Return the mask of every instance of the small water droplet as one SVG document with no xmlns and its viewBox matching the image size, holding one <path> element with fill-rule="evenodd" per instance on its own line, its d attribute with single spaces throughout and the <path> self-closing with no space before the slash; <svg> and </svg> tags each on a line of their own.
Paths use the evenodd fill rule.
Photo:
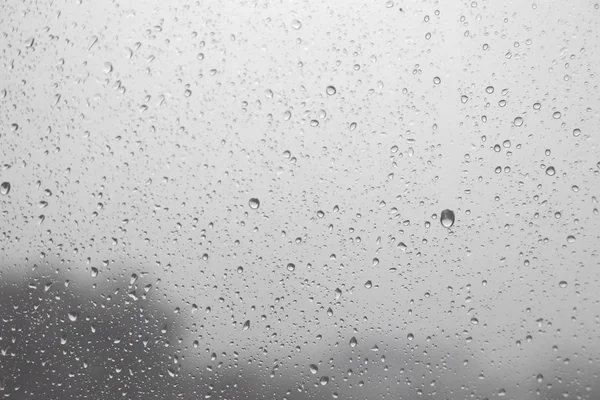
<svg viewBox="0 0 600 400">
<path fill-rule="evenodd" d="M 318 366 L 314 364 L 310 364 L 309 367 L 309 369 L 312 374 L 316 374 L 318 371 Z"/>
<path fill-rule="evenodd" d="M 330 85 L 326 87 L 326 92 L 328 95 L 332 95 L 336 94 L 336 88 L 334 86 Z"/>
<path fill-rule="evenodd" d="M 74 311 L 70 311 L 68 314 L 69 320 L 73 322 L 77 321 L 78 317 L 78 312 Z"/>
<path fill-rule="evenodd" d="M 243 273 L 244 270 L 242 266 L 239 266 L 237 269 L 237 273 L 239 274 Z"/>
<path fill-rule="evenodd" d="M 290 119 L 292 115 L 290 111 L 288 110 L 284 112 L 283 117 L 285 121 L 289 120 Z"/>
<path fill-rule="evenodd" d="M 453 226 L 455 221 L 455 215 L 453 211 L 448 209 L 446 209 L 441 212 L 440 221 L 442 225 L 446 228 L 449 228 Z"/>
<path fill-rule="evenodd" d="M 354 131 L 356 129 L 357 125 L 358 124 L 354 122 L 350 124 L 350 131 Z"/>
<path fill-rule="evenodd" d="M 249 205 L 251 209 L 258 209 L 260 205 L 260 201 L 256 198 L 251 198 L 249 201 Z"/>
<path fill-rule="evenodd" d="M 329 380 L 330 379 L 326 376 L 322 376 L 324 377 L 321 377 L 319 381 L 322 386 L 324 386 L 328 384 Z"/>
<path fill-rule="evenodd" d="M 470 324 L 477 325 L 479 323 L 478 319 L 473 317 L 474 318 L 471 318 L 470 322 L 472 323 Z"/>
<path fill-rule="evenodd" d="M 492 86 L 487 86 L 485 90 L 488 94 L 492 94 L 494 91 L 494 87 Z"/>
<path fill-rule="evenodd" d="M 560 281 L 559 283 L 559 287 L 561 288 L 564 288 L 568 286 L 566 285 L 568 285 L 566 281 L 562 280 L 564 281 Z"/>
<path fill-rule="evenodd" d="M 553 118 L 556 119 L 560 119 L 562 115 L 561 112 L 557 111 L 553 113 Z"/>
<path fill-rule="evenodd" d="M 92 267 L 90 271 L 92 277 L 97 277 L 99 271 L 98 270 L 96 267 Z"/>
<path fill-rule="evenodd" d="M 570 234 L 567 238 L 567 242 L 570 243 L 574 243 L 576 240 L 575 236 L 571 235 Z"/>
<path fill-rule="evenodd" d="M 4 183 L 0 184 L 0 194 L 4 195 L 8 195 L 11 189 L 11 184 L 8 182 L 2 182 Z"/>
<path fill-rule="evenodd" d="M 245 331 L 249 329 L 250 327 L 250 320 L 247 320 L 243 325 L 243 331 Z"/>
<path fill-rule="evenodd" d="M 369 280 L 365 282 L 364 287 L 368 289 L 372 288 L 372 282 L 373 281 Z"/>
<path fill-rule="evenodd" d="M 556 171 L 555 171 L 554 167 L 550 166 L 546 169 L 546 173 L 549 177 L 550 176 L 556 175 L 555 174 Z"/>
<path fill-rule="evenodd" d="M 293 272 L 295 269 L 295 264 L 291 263 L 288 263 L 287 266 L 287 270 L 291 272 Z"/>
<path fill-rule="evenodd" d="M 414 339 L 414 335 L 411 333 L 410 332 L 407 336 L 407 339 L 411 341 Z"/>
<path fill-rule="evenodd" d="M 573 136 L 576 137 L 580 136 L 581 132 L 581 130 L 577 128 L 573 130 Z"/>
<path fill-rule="evenodd" d="M 518 127 L 522 126 L 524 121 L 522 117 L 516 117 L 514 120 L 514 125 Z"/>
<path fill-rule="evenodd" d="M 441 82 L 441 81 L 440 77 L 437 76 L 433 78 L 434 85 L 435 84 L 440 84 Z"/>
<path fill-rule="evenodd" d="M 469 99 L 468 96 L 464 95 L 463 95 L 461 97 L 461 101 L 464 105 L 468 100 Z"/>
<path fill-rule="evenodd" d="M 350 339 L 349 343 L 352 348 L 356 346 L 357 344 L 357 340 L 354 336 Z"/>
</svg>

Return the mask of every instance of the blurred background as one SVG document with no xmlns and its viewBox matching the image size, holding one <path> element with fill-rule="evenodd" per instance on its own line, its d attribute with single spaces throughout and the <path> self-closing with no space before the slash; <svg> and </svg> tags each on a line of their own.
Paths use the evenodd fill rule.
<svg viewBox="0 0 600 400">
<path fill-rule="evenodd" d="M 0 396 L 18 399 L 126 398 L 303 399 L 600 399 L 599 189 L 600 185 L 599 113 L 600 5 L 592 1 L 535 2 L 261 1 L 89 1 L 17 2 L 0 2 L 0 208 L 2 218 L 0 248 Z"/>
</svg>

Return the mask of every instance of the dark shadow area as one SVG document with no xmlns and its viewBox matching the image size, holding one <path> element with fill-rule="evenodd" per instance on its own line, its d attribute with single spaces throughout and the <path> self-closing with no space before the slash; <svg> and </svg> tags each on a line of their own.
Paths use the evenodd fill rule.
<svg viewBox="0 0 600 400">
<path fill-rule="evenodd" d="M 197 354 L 207 352 L 207 344 L 183 339 L 193 327 L 194 321 L 169 300 L 149 277 L 126 274 L 99 278 L 83 283 L 73 281 L 53 265 L 43 265 L 34 270 L 11 278 L 5 272 L 0 284 L 0 397 L 17 399 L 207 399 L 377 399 L 481 399 L 512 398 L 550 400 L 569 398 L 599 400 L 597 360 L 576 361 L 569 367 L 544 366 L 543 377 L 524 377 L 522 382 L 506 382 L 500 377 L 481 377 L 481 360 L 463 350 L 442 348 L 427 340 L 410 342 L 371 337 L 352 348 L 345 342 L 330 354 L 324 352 L 311 369 L 310 362 L 299 364 L 283 359 L 274 364 L 262 363 L 260 353 L 252 356 L 254 362 L 250 365 L 248 357 L 238 357 L 234 343 L 229 349 L 214 350 L 213 363 L 201 362 Z M 520 396 L 514 395 L 517 383 Z"/>
</svg>

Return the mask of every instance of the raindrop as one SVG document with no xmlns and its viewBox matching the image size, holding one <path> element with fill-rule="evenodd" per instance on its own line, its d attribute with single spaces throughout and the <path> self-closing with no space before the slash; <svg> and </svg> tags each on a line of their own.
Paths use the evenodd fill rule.
<svg viewBox="0 0 600 400">
<path fill-rule="evenodd" d="M 453 211 L 448 209 L 446 209 L 441 212 L 440 221 L 442 225 L 446 228 L 448 228 L 452 227 L 455 221 L 455 215 Z"/>
<path fill-rule="evenodd" d="M 69 320 L 73 322 L 77 321 L 78 317 L 78 312 L 74 311 L 70 311 L 68 314 Z"/>
<path fill-rule="evenodd" d="M 365 282 L 364 287 L 368 289 L 372 288 L 372 284 L 371 280 L 369 280 Z"/>
<path fill-rule="evenodd" d="M 243 331 L 245 331 L 249 329 L 250 327 L 250 320 L 248 320 L 244 323 L 243 327 Z"/>
<path fill-rule="evenodd" d="M 494 91 L 494 87 L 492 86 L 487 86 L 485 90 L 488 94 L 492 94 Z"/>
<path fill-rule="evenodd" d="M 312 374 L 316 374 L 318 371 L 318 366 L 314 364 L 310 364 L 309 367 L 309 369 Z"/>
<path fill-rule="evenodd" d="M 570 243 L 574 243 L 576 240 L 575 236 L 571 235 L 570 234 L 567 238 L 567 242 Z"/>
<path fill-rule="evenodd" d="M 461 101 L 464 105 L 468 100 L 468 96 L 464 95 L 462 95 L 461 97 Z"/>
<path fill-rule="evenodd" d="M 357 344 L 357 340 L 354 336 L 350 339 L 349 343 L 352 348 L 356 346 Z"/>
<path fill-rule="evenodd" d="M 109 74 L 110 73 L 113 71 L 113 67 L 111 63 L 109 62 L 105 62 L 103 66 L 103 71 L 105 74 Z"/>
<path fill-rule="evenodd" d="M 326 87 L 326 92 L 328 95 L 332 95 L 336 94 L 336 88 L 334 86 L 330 85 Z"/>
<path fill-rule="evenodd" d="M 560 119 L 562 115 L 559 111 L 557 111 L 553 113 L 553 118 L 556 119 Z"/>
<path fill-rule="evenodd" d="M 440 77 L 437 76 L 433 78 L 434 85 L 435 84 L 440 84 L 441 82 L 441 81 Z"/>
<path fill-rule="evenodd" d="M 550 176 L 556 175 L 555 174 L 556 171 L 555 171 L 554 167 L 550 166 L 546 169 L 546 173 L 549 177 Z"/>
<path fill-rule="evenodd" d="M 302 27 L 302 23 L 298 20 L 294 19 L 291 24 L 294 29 L 298 30 Z"/>
<path fill-rule="evenodd" d="M 291 263 L 288 263 L 287 266 L 287 270 L 291 272 L 293 272 L 295 269 L 295 264 Z"/>
<path fill-rule="evenodd" d="M 357 125 L 358 124 L 354 122 L 350 124 L 350 131 L 354 131 L 356 129 Z"/>
<path fill-rule="evenodd" d="M 97 277 L 99 271 L 98 270 L 96 267 L 92 267 L 90 271 L 92 277 Z"/>
<path fill-rule="evenodd" d="M 8 182 L 2 182 L 4 183 L 0 184 L 0 194 L 4 195 L 8 195 L 11 189 L 11 184 Z"/>
<path fill-rule="evenodd" d="M 324 386 L 328 384 L 329 380 L 330 379 L 326 376 L 322 376 L 324 377 L 321 377 L 319 381 L 322 386 Z"/>
<path fill-rule="evenodd" d="M 288 110 L 284 112 L 283 117 L 285 121 L 289 120 L 290 119 L 292 114 L 290 114 L 292 113 Z"/>
<path fill-rule="evenodd" d="M 239 266 L 237 269 L 237 273 L 239 274 L 243 273 L 244 270 L 242 266 Z"/>
<path fill-rule="evenodd" d="M 577 128 L 573 130 L 573 136 L 576 137 L 580 136 L 581 132 L 581 130 Z"/>
<path fill-rule="evenodd" d="M 410 332 L 407 336 L 407 339 L 411 341 L 414 339 L 414 335 L 411 333 Z"/>
<path fill-rule="evenodd" d="M 470 324 L 477 325 L 479 323 L 478 319 L 473 317 L 474 318 L 471 318 L 470 322 L 472 323 Z"/>
<path fill-rule="evenodd" d="M 522 126 L 523 122 L 523 118 L 521 117 L 516 117 L 514 120 L 514 125 L 518 127 Z"/>
<path fill-rule="evenodd" d="M 561 288 L 563 288 L 567 287 L 567 282 L 563 280 L 564 281 L 560 281 L 559 283 L 559 287 Z"/>
<path fill-rule="evenodd" d="M 249 205 L 251 209 L 258 209 L 260 205 L 260 201 L 256 198 L 251 198 L 249 201 Z"/>
<path fill-rule="evenodd" d="M 541 104 L 537 102 L 533 104 L 533 109 L 536 110 L 540 110 L 541 108 Z"/>
</svg>

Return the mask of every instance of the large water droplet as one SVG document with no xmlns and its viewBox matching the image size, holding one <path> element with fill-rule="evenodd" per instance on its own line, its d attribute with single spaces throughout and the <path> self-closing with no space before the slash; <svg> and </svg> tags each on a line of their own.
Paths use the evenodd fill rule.
<svg viewBox="0 0 600 400">
<path fill-rule="evenodd" d="M 251 209 L 258 209 L 260 205 L 260 201 L 256 198 L 251 198 L 249 201 L 249 205 Z"/>
<path fill-rule="evenodd" d="M 328 381 L 329 383 L 329 378 L 326 376 L 322 376 L 324 377 L 321 377 L 319 381 L 322 386 L 327 385 Z"/>
<path fill-rule="evenodd" d="M 318 371 L 318 366 L 314 364 L 310 364 L 309 367 L 309 369 L 312 374 L 316 374 Z"/>
<path fill-rule="evenodd" d="M 440 77 L 437 76 L 433 78 L 434 85 L 435 84 L 440 84 L 441 82 L 441 81 Z"/>
<path fill-rule="evenodd" d="M 70 311 L 68 314 L 69 320 L 73 322 L 77 321 L 78 317 L 78 312 L 74 311 Z"/>
<path fill-rule="evenodd" d="M 288 263 L 287 266 L 288 271 L 293 272 L 295 269 L 295 264 L 291 263 Z"/>
<path fill-rule="evenodd" d="M 364 283 L 365 288 L 370 289 L 372 286 L 372 282 L 373 281 L 369 280 L 365 282 L 365 285 Z"/>
<path fill-rule="evenodd" d="M 243 327 L 243 331 L 245 331 L 249 329 L 250 327 L 250 320 L 248 320 L 244 323 Z"/>
<path fill-rule="evenodd" d="M 448 228 L 452 227 L 455 221 L 455 215 L 453 211 L 448 209 L 444 209 L 441 213 L 440 221 L 443 226 L 447 228 Z"/>
<path fill-rule="evenodd" d="M 524 121 L 522 117 L 516 117 L 514 120 L 514 125 L 518 127 L 522 126 Z"/>
<path fill-rule="evenodd" d="M 546 169 L 546 174 L 550 176 L 551 176 L 555 175 L 555 171 L 554 167 L 550 166 Z"/>
<path fill-rule="evenodd" d="M 564 281 L 560 281 L 559 283 L 559 287 L 561 288 L 564 288 L 568 286 L 566 285 L 568 285 L 566 281 L 562 280 Z"/>
<path fill-rule="evenodd" d="M 4 195 L 8 195 L 10 191 L 11 187 L 11 184 L 8 182 L 2 182 L 4 183 L 0 184 L 0 194 Z"/>
<path fill-rule="evenodd" d="M 332 95 L 336 94 L 336 88 L 334 86 L 330 85 L 326 87 L 326 92 L 328 95 Z"/>
<path fill-rule="evenodd" d="M 349 343 L 351 347 L 355 347 L 357 344 L 357 340 L 354 336 L 350 339 Z"/>
<path fill-rule="evenodd" d="M 291 25 L 294 29 L 298 30 L 302 27 L 302 23 L 299 20 L 295 19 L 293 20 L 292 21 Z"/>
</svg>

